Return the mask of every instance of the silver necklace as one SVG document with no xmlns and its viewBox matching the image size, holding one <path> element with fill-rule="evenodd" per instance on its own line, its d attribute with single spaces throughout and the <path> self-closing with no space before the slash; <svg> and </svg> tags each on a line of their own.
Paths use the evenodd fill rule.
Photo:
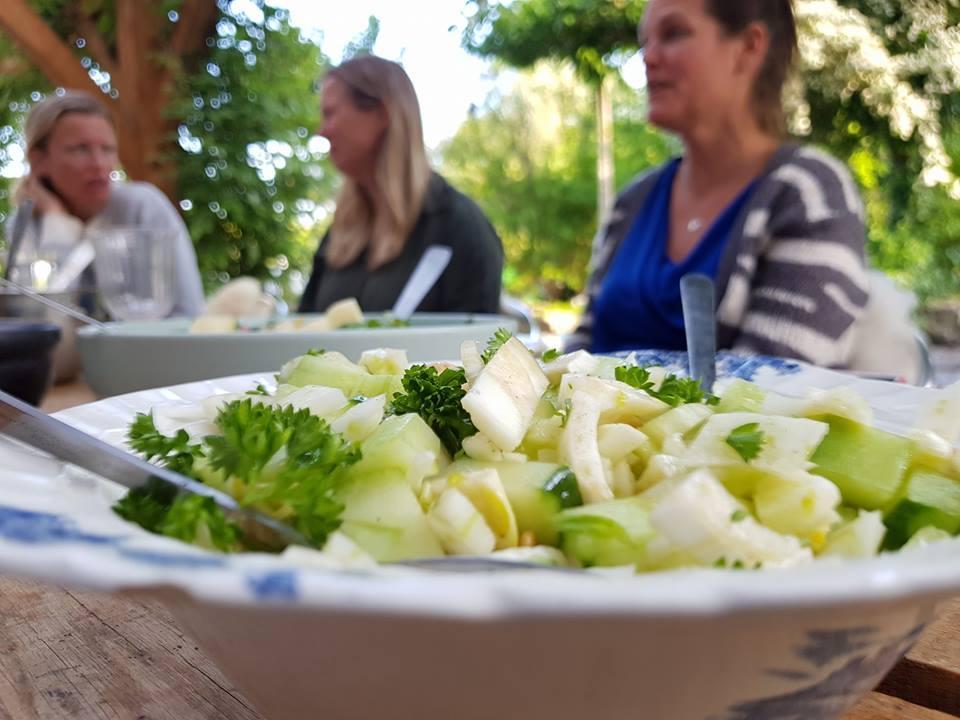
<svg viewBox="0 0 960 720">
<path fill-rule="evenodd" d="M 695 232 L 701 229 L 703 225 L 701 218 L 695 217 L 690 219 L 686 226 L 688 232 Z"/>
</svg>

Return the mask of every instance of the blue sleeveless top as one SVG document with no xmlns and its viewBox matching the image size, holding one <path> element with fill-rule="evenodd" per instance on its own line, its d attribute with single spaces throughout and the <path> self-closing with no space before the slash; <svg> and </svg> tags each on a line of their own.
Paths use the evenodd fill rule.
<svg viewBox="0 0 960 720">
<path fill-rule="evenodd" d="M 756 181 L 747 186 L 715 220 L 688 256 L 676 264 L 666 255 L 669 232 L 669 209 L 674 177 L 681 161 L 678 157 L 667 165 L 619 248 L 595 300 L 591 352 L 603 352 L 647 348 L 673 350 L 686 350 L 679 279 L 685 274 L 697 272 L 716 278 L 720 260 L 729 239 L 736 219 L 754 188 Z"/>
</svg>

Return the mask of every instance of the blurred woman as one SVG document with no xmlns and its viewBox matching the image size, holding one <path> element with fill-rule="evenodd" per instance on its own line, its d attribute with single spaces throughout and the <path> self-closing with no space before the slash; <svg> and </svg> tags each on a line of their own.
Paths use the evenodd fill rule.
<svg viewBox="0 0 960 720">
<path fill-rule="evenodd" d="M 790 0 L 650 0 L 638 32 L 647 74 L 650 122 L 681 137 L 684 154 L 640 177 L 622 192 L 596 242 L 585 317 L 568 346 L 604 351 L 643 347 L 685 349 L 679 282 L 682 275 L 700 271 L 716 282 L 718 337 L 721 348 L 801 358 L 824 366 L 846 366 L 853 348 L 857 323 L 868 298 L 862 201 L 848 171 L 839 161 L 816 149 L 787 141 L 781 94 L 797 51 L 797 32 Z"/>
<path fill-rule="evenodd" d="M 30 172 L 19 185 L 15 198 L 19 208 L 5 225 L 9 247 L 13 229 L 17 224 L 16 213 L 30 211 L 31 216 L 13 257 L 8 257 L 15 279 L 26 285 L 35 284 L 31 272 L 37 259 L 45 260 L 54 271 L 72 268 L 78 277 L 72 287 L 92 283 L 92 249 L 85 236 L 98 229 L 125 227 L 144 227 L 159 231 L 168 230 L 176 235 L 174 244 L 176 285 L 173 315 L 196 315 L 203 310 L 203 292 L 194 248 L 180 215 L 163 193 L 152 184 L 141 182 L 112 182 L 111 175 L 118 166 L 118 145 L 112 118 L 106 107 L 93 96 L 76 90 L 45 98 L 32 108 L 26 120 L 25 131 Z"/>
<path fill-rule="evenodd" d="M 302 312 L 322 311 L 338 300 L 355 297 L 365 312 L 390 310 L 424 251 L 432 245 L 447 245 L 453 251 L 449 266 L 417 309 L 424 311 L 497 312 L 499 308 L 503 254 L 500 239 L 478 206 L 431 170 L 424 145 L 420 111 L 412 83 L 400 65 L 368 54 L 351 60 L 330 71 L 323 81 L 321 107 L 323 119 L 319 134 L 329 141 L 331 162 L 344 175 L 331 228 L 323 238 L 314 259 L 313 270 L 299 307 Z"/>
</svg>

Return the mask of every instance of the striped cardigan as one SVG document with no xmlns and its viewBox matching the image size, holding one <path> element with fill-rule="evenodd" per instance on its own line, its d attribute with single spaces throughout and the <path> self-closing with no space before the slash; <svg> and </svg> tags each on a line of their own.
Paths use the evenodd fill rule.
<svg viewBox="0 0 960 720">
<path fill-rule="evenodd" d="M 777 150 L 734 223 L 716 278 L 718 347 L 739 352 L 795 357 L 821 366 L 846 367 L 853 348 L 857 322 L 867 302 L 869 287 L 864 253 L 865 237 L 863 205 L 856 186 L 842 162 L 812 147 L 788 143 Z M 664 169 L 660 167 L 640 176 L 620 194 L 607 221 L 595 240 L 587 291 L 588 305 L 577 330 L 565 343 L 568 350 L 590 346 L 593 304 L 619 247 Z"/>
</svg>

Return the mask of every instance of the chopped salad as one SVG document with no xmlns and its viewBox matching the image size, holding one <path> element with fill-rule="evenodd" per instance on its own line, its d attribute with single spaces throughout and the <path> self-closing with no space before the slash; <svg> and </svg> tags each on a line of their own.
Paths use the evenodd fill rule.
<svg viewBox="0 0 960 720">
<path fill-rule="evenodd" d="M 553 565 L 628 566 L 639 572 L 694 566 L 753 569 L 793 566 L 826 556 L 861 558 L 947 538 L 960 532 L 960 460 L 953 444 L 960 429 L 950 418 L 949 401 L 931 409 L 921 428 L 904 437 L 874 428 L 868 403 L 850 388 L 813 392 L 803 399 L 778 395 L 744 380 L 732 380 L 716 395 L 705 393 L 696 381 L 622 359 L 579 352 L 536 357 L 518 340 L 502 330 L 485 346 L 464 342 L 460 364 L 409 365 L 403 350 L 366 351 L 356 363 L 336 352 L 314 351 L 290 361 L 279 372 L 275 391 L 259 386 L 242 395 L 219 395 L 193 406 L 162 406 L 137 416 L 128 430 L 129 446 L 150 460 L 229 493 L 243 505 L 274 516 L 300 531 L 317 552 L 345 562 L 385 562 L 449 555 L 486 555 Z M 149 486 L 130 492 L 115 507 L 117 514 L 152 531 L 227 553 L 253 547 L 211 500 Z"/>
</svg>

